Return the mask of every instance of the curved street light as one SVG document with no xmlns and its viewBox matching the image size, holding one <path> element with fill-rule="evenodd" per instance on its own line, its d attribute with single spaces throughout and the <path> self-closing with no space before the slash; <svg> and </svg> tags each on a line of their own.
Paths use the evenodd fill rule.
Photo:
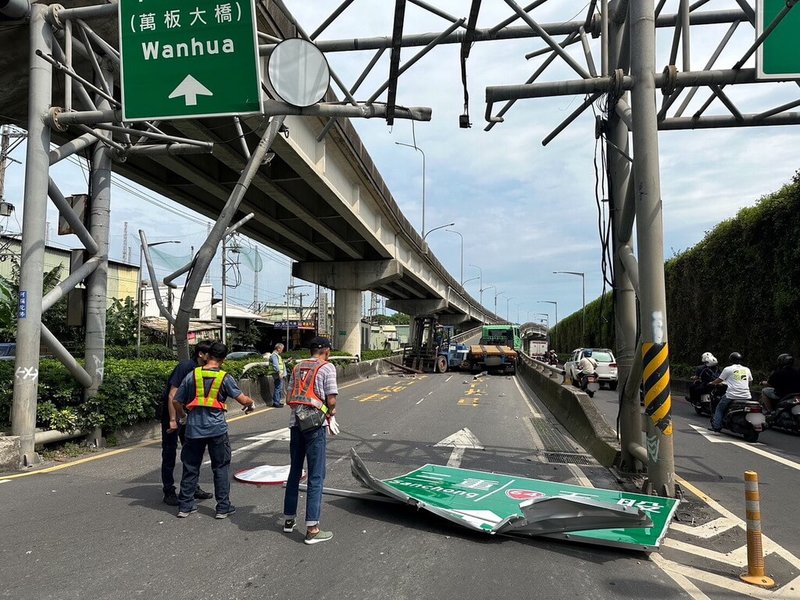
<svg viewBox="0 0 800 600">
<path fill-rule="evenodd" d="M 433 228 L 423 235 L 423 242 L 429 234 L 437 230 L 444 229 L 444 228 L 452 226 L 456 224 L 453 222 L 451 223 L 450 223 Z"/>
<path fill-rule="evenodd" d="M 464 262 L 463 264 L 464 256 L 464 243 L 463 236 L 460 232 L 450 229 L 448 229 L 445 231 L 455 234 L 459 235 L 460 239 L 460 284 L 463 289 L 464 281 L 463 273 L 464 267 Z"/>
</svg>

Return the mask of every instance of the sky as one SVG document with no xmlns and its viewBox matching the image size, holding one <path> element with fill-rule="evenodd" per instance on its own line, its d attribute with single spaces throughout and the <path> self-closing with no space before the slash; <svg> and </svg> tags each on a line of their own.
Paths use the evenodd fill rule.
<svg viewBox="0 0 800 600">
<path fill-rule="evenodd" d="M 601 157 L 594 135 L 594 113 L 588 110 L 544 148 L 541 142 L 584 98 L 577 96 L 521 100 L 506 114 L 505 122 L 485 133 L 484 98 L 486 86 L 524 83 L 542 59 L 526 60 L 524 55 L 545 45 L 540 39 L 475 43 L 467 64 L 471 130 L 457 127 L 464 103 L 458 45 L 437 47 L 400 77 L 397 95 L 398 105 L 432 107 L 433 119 L 427 123 L 398 120 L 391 127 L 379 119 L 352 121 L 403 213 L 421 232 L 423 172 L 420 153 L 396 143 L 415 144 L 425 153 L 425 230 L 452 222 L 462 238 L 441 228 L 426 237 L 432 251 L 456 279 L 464 278 L 468 292 L 478 299 L 482 282 L 484 306 L 513 321 L 539 320 L 547 312 L 551 325 L 555 318 L 552 301 L 557 302 L 559 319 L 581 309 L 581 278 L 552 271 L 584 272 L 587 303 L 604 291 L 594 166 Z M 790 126 L 667 132 L 659 133 L 665 259 L 694 245 L 717 224 L 788 182 L 798 166 L 795 156 L 800 138 L 800 128 Z M 122 258 L 123 222 L 128 221 L 131 262 L 138 262 L 137 229 L 145 229 L 150 240 L 180 239 L 182 244 L 160 248 L 186 257 L 203 239 L 208 220 L 185 209 L 151 193 L 130 193 L 138 185 L 115 185 L 112 203 L 112 258 Z M 322 40 L 391 35 L 394 1 L 357 0 L 318 38 Z M 759 84 L 725 89 L 743 113 L 757 112 L 798 98 L 796 84 Z M 281 302 L 289 281 L 290 260 L 262 247 L 264 269 L 259 275 L 259 297 L 262 302 Z M 339 5 L 341 0 L 283 0 L 309 34 Z M 588 1 L 550 0 L 530 13 L 540 23 L 554 23 L 584 18 Z M 729 26 L 693 27 L 691 41 L 691 63 L 696 71 L 704 65 Z M 328 53 L 329 64 L 347 86 L 352 85 L 374 52 Z M 442 32 L 449 23 L 408 2 L 405 33 Z M 753 27 L 742 24 L 714 66 L 729 69 L 755 39 Z M 491 27 L 513 13 L 503 0 L 484 0 L 477 27 Z M 61 166 L 55 177 L 66 193 L 82 192 L 86 181 L 81 169 L 72 164 Z M 387 77 L 389 52 L 385 53 L 355 96 L 364 101 Z M 231 298 L 246 306 L 254 300 L 253 273 L 243 266 L 240 286 L 229 291 Z M 22 166 L 10 166 L 5 196 L 17 205 L 20 220 Z M 656 71 L 667 65 L 673 30 L 665 28 L 658 33 Z M 578 76 L 559 59 L 543 74 L 541 81 L 573 80 Z M 468 16 L 470 0 L 435 0 L 431 3 L 457 17 Z M 710 0 L 700 11 L 736 9 L 736 0 Z M 704 102 L 710 92 L 701 89 L 687 112 L 688 116 Z M 707 115 L 725 115 L 728 110 L 717 100 L 707 109 Z M 573 45 L 569 53 L 585 66 L 580 45 Z M 674 13 L 679 1 L 667 0 L 664 13 Z M 405 48 L 400 55 L 403 63 L 419 48 Z M 600 63 L 598 40 L 591 40 L 596 63 Z M 212 281 L 219 290 L 219 264 L 212 271 Z M 10 230 L 17 226 L 13 217 L 1 225 Z M 56 216 L 53 209 L 49 221 L 54 232 Z M 165 212 L 159 205 L 173 206 L 173 212 Z M 21 149 L 14 158 L 25 159 Z"/>
</svg>

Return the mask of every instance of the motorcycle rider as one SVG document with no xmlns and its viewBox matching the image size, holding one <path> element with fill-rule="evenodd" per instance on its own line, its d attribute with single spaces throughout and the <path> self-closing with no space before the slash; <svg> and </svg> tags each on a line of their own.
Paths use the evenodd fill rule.
<svg viewBox="0 0 800 600">
<path fill-rule="evenodd" d="M 778 402 L 784 397 L 795 392 L 800 392 L 800 372 L 794 368 L 794 357 L 786 352 L 778 356 L 777 361 L 777 369 L 772 372 L 767 381 L 762 381 L 761 384 L 767 386 L 762 389 L 762 394 L 760 400 L 769 412 L 773 412 L 777 406 Z"/>
<path fill-rule="evenodd" d="M 585 389 L 585 379 L 587 375 L 595 374 L 598 362 L 592 356 L 592 350 L 588 349 L 583 352 L 583 356 L 578 363 L 579 375 L 579 379 L 578 384 L 581 389 Z"/>
<path fill-rule="evenodd" d="M 723 383 L 727 385 L 727 390 L 717 406 L 711 421 L 711 429 L 716 432 L 721 431 L 723 420 L 729 406 L 734 400 L 747 400 L 751 399 L 749 384 L 752 380 L 752 375 L 749 368 L 742 365 L 743 357 L 739 352 L 732 352 L 729 356 L 730 365 L 724 368 L 718 377 L 709 384 L 718 385 Z"/>
<path fill-rule="evenodd" d="M 701 357 L 702 364 L 697 367 L 689 387 L 689 399 L 692 404 L 698 404 L 702 395 L 710 393 L 711 389 L 710 383 L 716 379 L 720 373 L 717 360 L 711 352 L 704 352 Z"/>
</svg>

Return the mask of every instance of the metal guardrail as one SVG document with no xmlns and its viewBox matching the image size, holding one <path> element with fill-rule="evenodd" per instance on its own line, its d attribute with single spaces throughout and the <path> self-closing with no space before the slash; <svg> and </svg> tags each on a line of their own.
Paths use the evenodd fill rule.
<svg viewBox="0 0 800 600">
<path fill-rule="evenodd" d="M 480 333 L 483 327 L 477 327 L 470 330 L 463 332 L 452 337 L 451 340 L 453 342 L 459 343 L 466 339 L 468 339 L 473 336 Z"/>
<path fill-rule="evenodd" d="M 531 367 L 541 372 L 550 378 L 556 380 L 561 384 L 563 384 L 565 379 L 565 370 L 563 369 L 535 359 L 527 354 L 520 352 L 522 359 Z"/>
</svg>

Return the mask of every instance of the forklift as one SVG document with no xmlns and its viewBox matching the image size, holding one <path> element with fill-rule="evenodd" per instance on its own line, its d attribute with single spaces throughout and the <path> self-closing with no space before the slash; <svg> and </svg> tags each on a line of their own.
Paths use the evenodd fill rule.
<svg viewBox="0 0 800 600">
<path fill-rule="evenodd" d="M 404 347 L 403 358 L 403 365 L 411 369 L 422 372 L 436 372 L 443 373 L 450 369 L 460 368 L 465 360 L 468 350 L 468 346 L 450 341 L 454 334 L 454 327 L 441 325 L 435 315 L 428 315 L 414 318 L 411 325 L 408 345 Z"/>
</svg>

